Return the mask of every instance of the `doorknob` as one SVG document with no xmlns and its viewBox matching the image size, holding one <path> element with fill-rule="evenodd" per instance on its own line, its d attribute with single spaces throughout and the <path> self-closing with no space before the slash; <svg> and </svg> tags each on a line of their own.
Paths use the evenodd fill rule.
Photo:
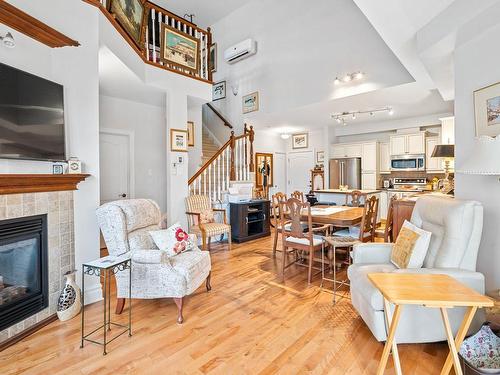
<svg viewBox="0 0 500 375">
<path fill-rule="evenodd" d="M 124 198 L 128 197 L 127 196 L 127 194 L 123 193 L 119 195 L 119 197 Z"/>
</svg>

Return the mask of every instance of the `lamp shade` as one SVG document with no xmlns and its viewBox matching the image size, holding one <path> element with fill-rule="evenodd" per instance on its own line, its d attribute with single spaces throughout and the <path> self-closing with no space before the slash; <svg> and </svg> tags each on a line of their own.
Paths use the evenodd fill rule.
<svg viewBox="0 0 500 375">
<path fill-rule="evenodd" d="M 453 145 L 444 144 L 442 145 L 436 145 L 431 156 L 431 157 L 448 158 L 454 158 L 454 150 L 455 146 Z"/>
<path fill-rule="evenodd" d="M 493 138 L 491 137 L 484 136 L 476 139 L 474 142 L 474 146 L 470 151 L 465 160 L 456 168 L 456 172 L 462 174 L 485 175 L 500 175 L 500 137 Z"/>
</svg>

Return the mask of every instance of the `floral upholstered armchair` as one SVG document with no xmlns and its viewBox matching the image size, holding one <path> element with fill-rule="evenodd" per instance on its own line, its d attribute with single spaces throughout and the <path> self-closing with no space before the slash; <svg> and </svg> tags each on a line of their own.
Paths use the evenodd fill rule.
<svg viewBox="0 0 500 375">
<path fill-rule="evenodd" d="M 110 255 L 117 256 L 126 253 L 130 254 L 132 261 L 131 292 L 132 298 L 142 299 L 173 298 L 178 308 L 178 323 L 182 323 L 183 319 L 182 312 L 183 298 L 192 293 L 206 280 L 207 291 L 211 290 L 210 283 L 211 262 L 209 252 L 200 250 L 196 245 L 192 250 L 183 252 L 174 256 L 170 256 L 165 252 L 158 249 L 149 232 L 159 230 L 161 215 L 159 207 L 153 200 L 145 199 L 132 199 L 108 202 L 97 209 L 97 219 Z M 129 273 L 119 272 L 115 275 L 117 287 L 117 302 L 116 313 L 121 314 L 129 289 Z"/>
<path fill-rule="evenodd" d="M 207 240 L 209 246 L 211 237 L 227 234 L 228 239 L 229 251 L 231 248 L 231 226 L 227 224 L 226 215 L 226 211 L 223 209 L 217 209 L 213 208 L 209 197 L 205 195 L 192 195 L 185 198 L 185 203 L 188 217 L 189 227 L 189 232 L 202 236 L 202 248 L 204 251 L 207 247 Z M 223 213 L 222 222 L 216 222 L 214 213 L 216 212 Z"/>
</svg>

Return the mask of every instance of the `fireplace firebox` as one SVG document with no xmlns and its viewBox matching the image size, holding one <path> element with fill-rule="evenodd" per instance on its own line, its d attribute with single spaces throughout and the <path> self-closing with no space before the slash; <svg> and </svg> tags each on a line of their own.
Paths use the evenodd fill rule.
<svg viewBox="0 0 500 375">
<path fill-rule="evenodd" d="M 48 307 L 48 255 L 47 232 L 47 214 L 4 220 L 0 221 L 0 331 L 14 324 L 27 318 Z"/>
</svg>

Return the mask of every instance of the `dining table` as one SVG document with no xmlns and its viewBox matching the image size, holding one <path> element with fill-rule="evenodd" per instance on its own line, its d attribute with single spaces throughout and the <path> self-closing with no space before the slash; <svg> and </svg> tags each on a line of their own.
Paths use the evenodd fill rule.
<svg viewBox="0 0 500 375">
<path fill-rule="evenodd" d="M 337 206 L 318 205 L 311 207 L 311 215 L 313 223 L 328 224 L 338 227 L 348 227 L 360 224 L 362 220 L 364 209 L 363 207 Z M 308 214 L 307 209 L 303 209 L 301 213 L 302 215 L 301 220 L 306 221 L 308 220 Z"/>
</svg>

